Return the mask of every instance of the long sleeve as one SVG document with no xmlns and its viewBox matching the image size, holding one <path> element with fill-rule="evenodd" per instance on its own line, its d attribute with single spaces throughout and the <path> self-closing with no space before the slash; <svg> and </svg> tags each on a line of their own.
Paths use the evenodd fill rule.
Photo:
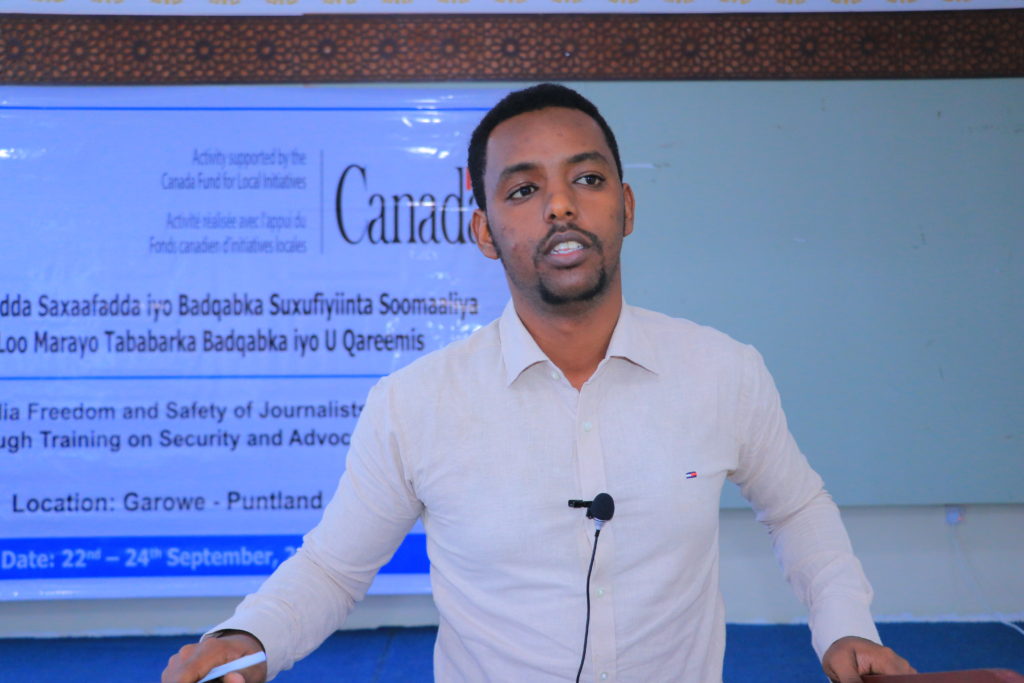
<svg viewBox="0 0 1024 683">
<path fill-rule="evenodd" d="M 868 609 L 871 594 L 831 500 L 789 435 L 773 384 L 757 352 L 710 328 L 625 306 L 603 363 L 578 392 L 540 351 L 510 305 L 501 320 L 392 374 L 371 392 L 349 451 L 347 469 L 320 525 L 309 534 L 302 550 L 241 605 L 236 616 L 218 627 L 247 630 L 264 642 L 272 675 L 309 652 L 340 624 L 418 516 L 422 515 L 431 565 L 431 584 L 440 617 L 434 671 L 438 681 L 495 680 L 565 681 L 579 665 L 575 626 L 586 605 L 581 589 L 588 573 L 592 524 L 565 507 L 565 499 L 609 491 L 617 501 L 616 517 L 603 533 L 594 571 L 587 676 L 614 681 L 660 680 L 721 681 L 726 621 L 718 587 L 718 505 L 724 477 L 737 481 L 770 531 L 786 576 L 810 610 L 815 646 L 820 654 L 839 636 L 877 637 Z"/>
<path fill-rule="evenodd" d="M 388 561 L 423 509 L 413 493 L 400 457 L 399 436 L 392 422 L 385 380 L 371 392 L 354 433 L 343 476 L 318 525 L 305 536 L 303 546 L 265 581 L 259 590 L 242 601 L 231 618 L 215 627 L 213 631 L 236 629 L 250 632 L 262 642 L 268 657 L 268 673 L 271 678 L 311 652 L 342 624 L 355 603 L 363 597 L 380 567 Z"/>
<path fill-rule="evenodd" d="M 821 478 L 812 470 L 790 434 L 774 383 L 758 353 L 748 346 L 739 414 L 743 424 L 739 467 L 730 475 L 753 506 L 758 520 L 769 529 L 776 558 L 787 580 L 802 603 L 808 608 L 813 647 L 820 658 L 837 638 L 853 635 L 880 642 L 869 608 L 872 596 L 872 590 L 853 551 L 837 507 L 823 486 Z"/>
</svg>

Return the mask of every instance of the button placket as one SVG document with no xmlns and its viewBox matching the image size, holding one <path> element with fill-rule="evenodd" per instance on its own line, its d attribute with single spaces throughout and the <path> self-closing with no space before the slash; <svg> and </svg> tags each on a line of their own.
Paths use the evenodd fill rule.
<svg viewBox="0 0 1024 683">
<path fill-rule="evenodd" d="M 616 664 L 615 622 L 608 575 L 614 554 L 614 531 L 606 525 L 600 536 L 590 588 L 593 599 L 591 605 L 590 639 L 591 645 L 588 649 L 588 658 L 599 681 L 614 680 Z M 576 425 L 576 440 L 581 480 L 581 494 L 588 498 L 608 489 L 602 443 L 600 437 L 598 403 L 601 395 L 599 382 L 592 378 L 580 390 L 577 402 Z M 582 561 L 588 561 L 594 538 L 594 524 L 587 519 L 586 531 L 589 541 L 585 544 L 586 556 Z"/>
<path fill-rule="evenodd" d="M 582 494 L 588 498 L 603 490 L 606 485 L 605 481 L 603 457 L 598 433 L 593 418 L 594 412 L 592 407 L 593 401 L 590 397 L 594 393 L 589 385 L 584 385 L 578 393 L 576 404 L 576 439 L 580 470 Z"/>
</svg>

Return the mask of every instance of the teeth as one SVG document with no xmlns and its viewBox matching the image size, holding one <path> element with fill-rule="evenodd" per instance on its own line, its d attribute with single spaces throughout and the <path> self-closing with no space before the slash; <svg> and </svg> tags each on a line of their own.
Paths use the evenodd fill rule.
<svg viewBox="0 0 1024 683">
<path fill-rule="evenodd" d="M 555 246 L 551 251 L 552 254 L 563 254 L 578 250 L 583 248 L 582 244 L 576 241 L 566 241 Z"/>
</svg>

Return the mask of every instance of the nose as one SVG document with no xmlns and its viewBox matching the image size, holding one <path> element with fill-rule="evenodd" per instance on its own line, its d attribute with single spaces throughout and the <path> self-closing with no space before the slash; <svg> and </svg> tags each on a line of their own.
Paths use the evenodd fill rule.
<svg viewBox="0 0 1024 683">
<path fill-rule="evenodd" d="M 576 216 L 575 200 L 574 196 L 570 188 L 560 185 L 556 185 L 551 188 L 546 208 L 547 220 L 550 222 L 558 222 L 572 219 Z"/>
</svg>

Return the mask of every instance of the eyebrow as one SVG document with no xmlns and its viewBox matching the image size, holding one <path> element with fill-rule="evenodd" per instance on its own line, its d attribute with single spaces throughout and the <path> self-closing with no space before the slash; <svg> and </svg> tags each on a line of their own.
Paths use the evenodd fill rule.
<svg viewBox="0 0 1024 683">
<path fill-rule="evenodd" d="M 590 151 L 581 153 L 569 158 L 568 161 L 569 165 L 573 165 L 587 161 L 599 161 L 609 165 L 611 164 L 604 155 L 597 151 Z"/>
<path fill-rule="evenodd" d="M 577 154 L 567 159 L 567 165 L 574 165 L 588 161 L 599 161 L 607 165 L 611 164 L 604 155 L 597 151 L 589 151 Z M 538 168 L 539 164 L 535 162 L 521 162 L 504 168 L 499 176 L 499 183 L 503 181 L 508 177 L 515 174 L 534 170 Z"/>
</svg>

